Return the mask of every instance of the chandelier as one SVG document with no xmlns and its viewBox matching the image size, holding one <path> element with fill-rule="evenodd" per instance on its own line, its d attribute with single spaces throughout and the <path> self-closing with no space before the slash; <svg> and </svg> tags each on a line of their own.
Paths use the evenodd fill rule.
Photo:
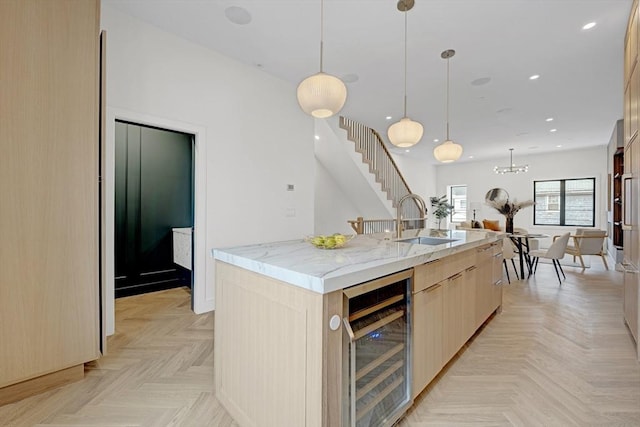
<svg viewBox="0 0 640 427">
<path fill-rule="evenodd" d="M 523 173 L 528 171 L 528 165 L 515 165 L 513 162 L 513 148 L 510 148 L 510 166 L 502 167 L 494 166 L 494 172 L 498 174 L 513 173 Z"/>
</svg>

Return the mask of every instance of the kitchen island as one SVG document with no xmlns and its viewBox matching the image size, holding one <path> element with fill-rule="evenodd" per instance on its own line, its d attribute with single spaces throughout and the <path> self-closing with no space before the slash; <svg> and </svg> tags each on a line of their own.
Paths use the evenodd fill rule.
<svg viewBox="0 0 640 427">
<path fill-rule="evenodd" d="M 385 425 L 397 419 L 372 417 L 379 405 L 391 405 L 382 398 L 406 389 L 408 400 L 398 407 L 400 415 L 477 329 L 501 304 L 501 243 L 502 236 L 494 232 L 451 230 L 407 230 L 398 242 L 386 234 L 358 235 L 343 248 L 332 250 L 318 249 L 303 240 L 271 243 L 213 250 L 216 266 L 215 382 L 217 397 L 241 426 L 297 426 Z M 378 357 L 380 369 L 388 372 L 389 384 L 382 374 L 374 372 L 374 364 L 356 372 L 355 359 L 348 359 L 355 350 L 354 339 L 367 340 L 393 334 L 406 336 L 405 343 L 394 345 L 395 353 L 386 352 Z M 394 321 L 385 327 L 383 319 L 371 322 L 360 336 L 351 330 L 352 321 L 375 311 Z M 371 307 L 354 314 L 350 310 L 349 303 L 375 293 L 376 302 Z M 405 289 L 407 294 L 389 297 L 383 295 L 391 289 Z M 361 384 L 372 371 L 378 377 L 363 385 L 356 385 L 356 376 Z M 428 244 L 415 243 L 419 237 L 427 237 Z M 388 366 L 383 362 L 396 361 Z"/>
</svg>

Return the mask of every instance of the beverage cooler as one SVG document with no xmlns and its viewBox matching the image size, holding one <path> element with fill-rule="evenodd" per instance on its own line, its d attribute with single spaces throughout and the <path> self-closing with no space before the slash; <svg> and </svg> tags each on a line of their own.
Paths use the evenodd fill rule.
<svg viewBox="0 0 640 427">
<path fill-rule="evenodd" d="M 343 393 L 343 426 L 356 427 L 390 426 L 398 420 L 412 403 L 411 397 L 410 304 L 412 270 L 408 270 L 348 288 L 343 291 L 344 314 Z"/>
</svg>

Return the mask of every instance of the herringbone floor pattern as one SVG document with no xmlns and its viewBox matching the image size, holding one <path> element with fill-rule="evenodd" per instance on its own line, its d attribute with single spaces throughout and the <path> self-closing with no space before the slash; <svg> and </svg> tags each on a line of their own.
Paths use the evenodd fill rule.
<svg viewBox="0 0 640 427">
<path fill-rule="evenodd" d="M 637 361 L 630 334 L 622 320 L 622 273 L 604 270 L 596 261 L 594 266 L 584 271 L 578 268 L 564 267 L 567 278 L 559 287 L 552 264 L 540 264 L 536 275 L 526 281 L 514 281 L 505 287 L 502 313 L 493 317 L 467 344 L 431 385 L 417 399 L 416 403 L 401 423 L 400 427 L 450 426 L 640 426 L 640 365 Z"/>
<path fill-rule="evenodd" d="M 640 365 L 636 360 L 630 336 L 622 320 L 622 300 L 621 273 L 602 270 L 596 262 L 594 266 L 584 272 L 577 268 L 566 267 L 567 280 L 559 287 L 551 265 L 541 265 L 535 278 L 506 285 L 503 312 L 492 319 L 461 351 L 424 393 L 400 423 L 401 427 L 455 426 L 640 426 Z M 183 288 L 117 300 L 117 334 L 109 338 L 109 354 L 88 367 L 85 380 L 0 408 L 0 426 L 98 426 L 102 427 L 129 426 L 236 426 L 213 395 L 213 314 L 196 316 L 190 312 L 189 293 Z"/>
</svg>

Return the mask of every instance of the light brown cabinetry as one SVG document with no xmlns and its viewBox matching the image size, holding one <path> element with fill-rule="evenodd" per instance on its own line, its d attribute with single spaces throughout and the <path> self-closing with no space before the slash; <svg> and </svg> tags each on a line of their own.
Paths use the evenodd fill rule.
<svg viewBox="0 0 640 427">
<path fill-rule="evenodd" d="M 624 70 L 624 139 L 625 143 L 624 154 L 624 172 L 621 183 L 622 205 L 623 260 L 622 264 L 624 271 L 624 300 L 623 304 L 624 318 L 635 341 L 637 354 L 640 360 L 640 322 L 638 314 L 640 310 L 640 210 L 640 141 L 638 135 L 640 116 L 638 109 L 640 108 L 640 71 L 638 71 L 638 41 L 639 21 L 638 0 L 634 0 L 630 14 L 625 41 Z"/>
<path fill-rule="evenodd" d="M 0 6 L 0 254 L 0 388 L 0 404 L 40 389 L 27 385 L 18 392 L 17 383 L 75 367 L 75 372 L 82 377 L 84 363 L 100 356 L 98 210 L 99 0 L 1 0 Z M 75 376 L 62 375 L 66 381 Z"/>
<path fill-rule="evenodd" d="M 448 361 L 454 356 L 464 343 L 464 337 L 465 333 L 463 308 L 464 304 L 465 294 L 463 272 L 460 272 L 449 278 L 444 285 L 443 294 L 443 317 L 442 321 L 443 327 L 443 340 L 442 344 L 444 360 Z"/>
<path fill-rule="evenodd" d="M 460 349 L 495 310 L 500 306 L 502 299 L 502 287 L 495 285 L 493 269 L 493 250 L 499 247 L 501 255 L 501 244 L 487 245 L 479 249 L 473 249 L 436 261 L 415 267 L 414 272 L 413 315 L 413 397 L 417 396 Z"/>
<path fill-rule="evenodd" d="M 443 351 L 443 283 L 438 283 L 413 295 L 413 368 L 413 374 L 412 397 L 416 396 L 424 389 L 444 366 Z"/>
<path fill-rule="evenodd" d="M 476 296 L 477 274 L 477 266 L 475 265 L 466 269 L 463 274 L 463 284 L 462 315 L 462 345 L 476 332 L 478 325 L 476 322 Z"/>
<path fill-rule="evenodd" d="M 327 315 L 342 311 L 342 292 L 324 295 L 294 286 L 221 262 L 216 262 L 216 317 L 214 357 L 215 361 L 215 385 L 217 397 L 238 423 L 244 426 L 312 426 L 341 425 L 338 421 L 327 421 L 327 412 L 323 412 L 323 392 L 325 400 L 337 396 L 340 403 L 340 391 L 330 387 L 341 387 L 342 357 L 342 330 L 330 331 L 323 320 Z"/>
<path fill-rule="evenodd" d="M 492 278 L 491 282 L 492 286 L 491 291 L 491 307 L 501 306 L 502 304 L 503 263 L 502 241 L 491 243 L 492 263 Z"/>
<path fill-rule="evenodd" d="M 485 245 L 476 249 L 477 280 L 476 281 L 476 314 L 475 319 L 476 327 L 479 327 L 502 303 L 502 242 L 494 242 L 493 244 Z"/>
</svg>

